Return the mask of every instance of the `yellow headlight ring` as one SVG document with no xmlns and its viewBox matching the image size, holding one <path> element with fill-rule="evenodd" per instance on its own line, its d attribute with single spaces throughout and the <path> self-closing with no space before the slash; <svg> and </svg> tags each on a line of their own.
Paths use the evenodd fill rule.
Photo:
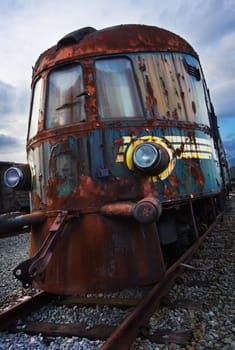
<svg viewBox="0 0 235 350">
<path fill-rule="evenodd" d="M 132 171 L 136 169 L 133 162 L 133 153 L 136 147 L 140 144 L 144 142 L 149 142 L 157 144 L 161 146 L 168 152 L 170 160 L 168 166 L 164 171 L 157 175 L 162 180 L 169 176 L 170 174 L 173 170 L 175 166 L 175 160 L 173 152 L 173 149 L 170 148 L 163 139 L 153 136 L 142 136 L 130 144 L 126 152 L 126 163 L 128 168 Z"/>
</svg>

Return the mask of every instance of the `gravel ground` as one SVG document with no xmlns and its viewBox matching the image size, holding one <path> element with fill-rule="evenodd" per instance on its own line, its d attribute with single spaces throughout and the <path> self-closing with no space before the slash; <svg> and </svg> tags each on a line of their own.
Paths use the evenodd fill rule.
<svg viewBox="0 0 235 350">
<path fill-rule="evenodd" d="M 212 234 L 210 234 L 202 248 L 196 254 L 191 264 L 195 266 L 207 265 L 213 267 L 209 270 L 193 272 L 185 271 L 168 295 L 167 299 L 171 306 L 163 307 L 150 318 L 150 331 L 161 329 L 184 330 L 193 329 L 193 337 L 190 344 L 185 347 L 174 344 L 158 344 L 138 338 L 132 346 L 130 350 L 184 350 L 197 350 L 210 349 L 235 350 L 235 293 L 234 289 L 235 263 L 235 249 L 234 245 L 235 223 L 235 197 L 231 197 L 228 203 L 223 223 L 218 223 Z M 16 298 L 23 296 L 27 293 L 21 288 L 21 284 L 15 280 L 11 272 L 18 262 L 28 257 L 28 246 L 29 234 L 24 234 L 10 238 L 0 239 L 0 255 L 1 259 L 0 274 L 0 305 L 2 309 L 13 303 Z M 125 316 L 127 311 L 120 311 L 116 308 L 100 307 L 95 308 L 74 306 L 69 308 L 64 306 L 56 307 L 52 305 L 29 317 L 39 321 L 45 318 L 55 322 L 85 322 L 89 328 L 96 324 L 106 324 L 117 325 Z M 68 338 L 57 337 L 49 340 L 40 335 L 32 336 L 21 333 L 17 334 L 0 333 L 0 349 L 7 349 L 12 350 L 25 349 L 81 350 L 98 349 L 102 342 L 98 341 L 94 342 L 76 337 Z M 113 295 L 138 297 L 142 292 L 140 288 L 122 291 Z"/>
<path fill-rule="evenodd" d="M 18 298 L 27 294 L 27 292 L 23 290 L 21 283 L 14 277 L 12 272 L 16 265 L 23 260 L 28 258 L 29 244 L 29 233 L 25 233 L 17 236 L 0 239 L 0 311 L 7 306 L 12 304 L 12 302 Z"/>
</svg>

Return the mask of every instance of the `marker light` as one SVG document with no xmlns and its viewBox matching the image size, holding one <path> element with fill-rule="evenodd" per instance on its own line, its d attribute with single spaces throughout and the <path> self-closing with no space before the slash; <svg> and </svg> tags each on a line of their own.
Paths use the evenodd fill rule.
<svg viewBox="0 0 235 350">
<path fill-rule="evenodd" d="M 4 182 L 7 187 L 9 187 L 13 188 L 17 187 L 22 180 L 23 179 L 23 175 L 22 171 L 18 168 L 14 167 L 10 167 L 12 168 L 7 169 L 4 174 Z"/>
<path fill-rule="evenodd" d="M 11 167 L 6 170 L 4 174 L 4 184 L 8 187 L 16 189 L 27 190 L 29 190 L 31 186 L 31 173 L 28 165 L 21 165 L 23 166 L 15 167 Z"/>
</svg>

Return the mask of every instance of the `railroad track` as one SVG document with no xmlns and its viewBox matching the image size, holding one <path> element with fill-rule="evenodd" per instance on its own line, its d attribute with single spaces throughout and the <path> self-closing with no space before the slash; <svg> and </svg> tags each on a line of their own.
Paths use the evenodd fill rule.
<svg viewBox="0 0 235 350">
<path fill-rule="evenodd" d="M 192 336 L 192 329 L 186 329 L 179 331 L 163 330 L 159 330 L 155 332 L 149 332 L 148 327 L 148 323 L 150 318 L 174 284 L 185 269 L 190 271 L 199 270 L 205 270 L 209 266 L 200 266 L 194 269 L 189 263 L 195 253 L 202 244 L 215 225 L 214 223 L 196 242 L 196 243 L 168 269 L 160 282 L 148 288 L 145 294 L 141 300 L 126 299 L 114 298 L 110 299 L 104 298 L 79 298 L 75 297 L 65 298 L 60 297 L 44 292 L 40 292 L 30 297 L 26 297 L 22 300 L 18 301 L 14 306 L 3 311 L 0 315 L 0 331 L 21 332 L 25 332 L 29 334 L 40 334 L 46 337 L 57 337 L 55 336 L 69 337 L 73 336 L 104 340 L 104 342 L 100 348 L 101 350 L 114 349 L 129 349 L 131 345 L 137 337 L 143 337 L 160 343 L 173 342 L 180 344 L 187 344 Z M 47 303 L 78 305 L 108 305 L 112 307 L 128 308 L 128 312 L 122 322 L 117 326 L 111 326 L 103 325 L 90 328 L 86 325 L 71 323 L 70 324 L 43 322 L 29 322 L 24 320 L 19 323 L 17 320 L 23 319 L 32 312 L 40 310 L 38 309 Z M 219 220 L 220 216 L 216 219 Z"/>
</svg>

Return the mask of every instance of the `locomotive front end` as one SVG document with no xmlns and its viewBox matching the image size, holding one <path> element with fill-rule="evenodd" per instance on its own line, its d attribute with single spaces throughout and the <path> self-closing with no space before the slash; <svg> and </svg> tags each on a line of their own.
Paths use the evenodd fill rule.
<svg viewBox="0 0 235 350">
<path fill-rule="evenodd" d="M 205 227 L 211 223 L 220 209 L 221 193 L 225 185 L 218 149 L 218 142 L 214 135 L 215 125 L 210 100 L 197 54 L 186 41 L 174 34 L 160 28 L 138 25 L 122 25 L 98 31 L 90 27 L 79 30 L 64 37 L 53 47 L 40 56 L 33 71 L 32 98 L 27 146 L 28 163 L 32 179 L 31 190 L 32 213 L 41 213 L 44 220 L 32 225 L 30 259 L 19 264 L 14 271 L 25 287 L 34 286 L 53 293 L 66 294 L 118 290 L 126 287 L 149 284 L 159 280 L 176 255 L 195 241 Z M 24 180 L 16 169 L 14 175 L 19 176 L 19 182 Z M 12 181 L 18 181 L 13 175 Z"/>
</svg>

